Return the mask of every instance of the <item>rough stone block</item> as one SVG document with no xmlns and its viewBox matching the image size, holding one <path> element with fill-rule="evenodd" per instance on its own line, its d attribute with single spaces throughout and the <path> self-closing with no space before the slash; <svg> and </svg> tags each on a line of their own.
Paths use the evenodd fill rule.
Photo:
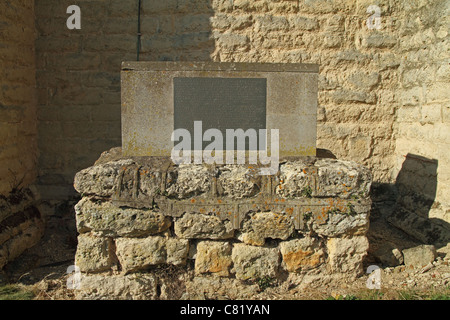
<svg viewBox="0 0 450 320">
<path fill-rule="evenodd" d="M 421 245 L 419 246 L 402 250 L 404 261 L 405 266 L 419 267 L 423 267 L 432 262 L 436 259 L 437 255 L 436 248 L 432 245 Z"/>
<path fill-rule="evenodd" d="M 296 239 L 288 241 L 284 241 L 280 243 L 280 250 L 283 262 L 286 268 L 289 272 L 298 272 L 316 268 L 322 264 L 325 260 L 325 253 L 318 239 L 307 237 L 299 239 Z"/>
<path fill-rule="evenodd" d="M 233 227 L 231 222 L 227 220 L 222 221 L 221 219 L 216 216 L 211 215 L 186 213 L 180 218 L 175 220 L 174 224 L 175 230 L 175 234 L 179 237 L 187 239 L 225 239 L 232 238 L 234 235 Z"/>
<path fill-rule="evenodd" d="M 133 161 L 129 159 L 125 160 L 121 160 L 108 163 L 98 166 L 94 166 L 81 170 L 75 175 L 74 182 L 74 187 L 81 195 L 95 195 L 99 196 L 110 197 L 113 193 L 116 179 L 119 173 L 119 169 L 123 166 L 129 165 L 133 163 Z"/>
<path fill-rule="evenodd" d="M 357 236 L 349 238 L 330 238 L 327 240 L 328 262 L 328 266 L 331 273 L 347 273 L 355 276 L 362 273 L 363 259 L 367 253 L 369 245 L 367 238 L 364 236 Z"/>
<path fill-rule="evenodd" d="M 299 160 L 289 161 L 280 166 L 280 183 L 276 190 L 277 194 L 286 198 L 323 197 L 354 198 L 367 198 L 369 194 L 372 178 L 369 169 L 352 161 L 346 161 L 331 159 L 318 159 L 315 161 Z M 318 180 L 313 182 L 316 175 Z M 313 186 L 316 182 L 316 187 Z"/>
<path fill-rule="evenodd" d="M 286 17 L 282 16 L 264 15 L 262 16 L 256 16 L 255 21 L 255 27 L 257 32 L 262 32 L 264 33 L 272 31 L 280 31 L 287 30 L 289 27 L 289 23 Z"/>
<path fill-rule="evenodd" d="M 166 260 L 166 256 L 165 239 L 162 237 L 148 237 L 146 238 L 121 238 L 116 240 L 116 254 L 123 271 L 126 273 L 139 270 L 152 265 L 163 264 Z"/>
<path fill-rule="evenodd" d="M 258 212 L 250 216 L 248 220 L 244 222 L 242 229 L 242 233 L 241 237 L 243 242 L 247 244 L 260 246 L 264 245 L 266 238 L 279 239 L 286 240 L 294 231 L 294 225 L 293 221 L 289 215 L 271 212 Z"/>
<path fill-rule="evenodd" d="M 195 273 L 200 274 L 209 273 L 218 276 L 229 276 L 230 272 L 230 268 L 232 264 L 231 256 L 232 248 L 231 244 L 227 242 L 211 241 L 202 241 L 197 244 L 197 250 L 195 262 Z"/>
<path fill-rule="evenodd" d="M 397 38 L 393 36 L 385 34 L 379 33 L 373 33 L 375 34 L 370 34 L 362 38 L 362 46 L 368 48 L 388 48 L 392 47 L 397 44 Z"/>
<path fill-rule="evenodd" d="M 365 235 L 368 230 L 369 226 L 369 215 L 370 205 L 365 206 L 360 206 L 366 211 L 355 214 L 343 212 L 344 213 L 332 213 L 328 215 L 328 218 L 325 223 L 314 223 L 312 229 L 318 234 L 325 237 L 338 237 L 344 235 Z"/>
<path fill-rule="evenodd" d="M 299 16 L 294 16 L 289 18 L 289 22 L 291 26 L 294 30 L 306 30 L 310 31 L 315 29 L 319 26 L 318 21 L 316 18 L 312 18 Z"/>
<path fill-rule="evenodd" d="M 166 217 L 160 212 L 148 209 L 138 209 L 118 207 L 109 202 L 93 201 L 87 198 L 83 198 L 75 207 L 77 227 L 79 233 L 92 232 L 101 236 L 118 237 L 140 237 L 159 233 L 168 229 L 171 225 L 170 217 Z"/>
<path fill-rule="evenodd" d="M 275 278 L 277 276 L 280 263 L 279 248 L 274 248 L 258 247 L 239 243 L 234 245 L 232 252 L 232 258 L 234 265 L 234 270 L 236 274 L 236 278 L 242 280 L 247 280 L 251 279 L 254 280 L 265 277 Z"/>
<path fill-rule="evenodd" d="M 364 198 L 368 197 L 372 180 L 371 173 L 369 169 L 352 161 L 346 161 L 331 159 L 320 159 L 315 162 L 315 166 L 318 167 L 318 176 L 319 176 L 316 196 L 323 197 L 332 197 L 349 198 L 351 197 Z"/>
<path fill-rule="evenodd" d="M 223 195 L 233 198 L 238 199 L 246 197 L 250 197 L 254 195 L 259 192 L 259 190 L 253 179 L 251 177 L 255 175 L 255 170 L 253 167 L 246 165 L 234 165 L 232 166 L 226 166 L 220 167 L 220 175 L 218 179 L 219 184 L 222 188 Z"/>
<path fill-rule="evenodd" d="M 358 88 L 362 87 L 370 90 L 371 89 L 379 83 L 380 76 L 378 72 L 367 73 L 363 72 L 359 72 L 352 74 L 349 78 L 349 82 Z"/>
<path fill-rule="evenodd" d="M 178 166 L 176 182 L 166 190 L 168 196 L 175 196 L 178 198 L 185 198 L 193 196 L 197 196 L 202 194 L 208 192 L 210 187 L 211 181 L 211 176 L 208 171 L 207 167 L 202 165 L 185 165 L 182 164 Z"/>
<path fill-rule="evenodd" d="M 77 250 L 75 258 L 75 265 L 79 267 L 81 272 L 98 272 L 105 271 L 111 268 L 114 265 L 112 239 L 96 237 L 88 234 L 85 234 L 78 236 L 78 241 Z"/>
<path fill-rule="evenodd" d="M 281 165 L 280 168 L 280 181 L 279 185 L 276 190 L 277 195 L 287 198 L 294 197 L 304 197 L 308 195 L 305 192 L 309 191 L 309 196 L 312 196 L 312 188 L 310 179 L 308 179 L 308 168 L 312 163 L 302 160 L 297 160 L 295 161 L 291 161 Z"/>
<path fill-rule="evenodd" d="M 166 248 L 167 254 L 166 263 L 176 265 L 184 265 L 187 259 L 189 251 L 189 240 L 182 239 L 168 238 L 166 244 Z"/>
<path fill-rule="evenodd" d="M 116 240 L 116 253 L 122 269 L 125 273 L 137 271 L 152 265 L 156 265 L 165 263 L 180 264 L 185 264 L 189 250 L 189 243 L 187 240 L 169 239 L 163 237 L 155 236 L 156 237 L 138 238 L 120 238 Z"/>
<path fill-rule="evenodd" d="M 77 299 L 100 300 L 145 300 L 158 298 L 157 289 L 157 278 L 151 274 L 140 274 L 118 275 L 103 274 L 91 275 L 82 274 L 79 290 L 75 290 Z"/>
</svg>

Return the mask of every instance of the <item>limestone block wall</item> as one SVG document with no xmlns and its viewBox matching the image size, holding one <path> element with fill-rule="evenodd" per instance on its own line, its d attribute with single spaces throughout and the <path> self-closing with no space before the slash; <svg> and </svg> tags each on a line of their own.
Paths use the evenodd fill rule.
<svg viewBox="0 0 450 320">
<path fill-rule="evenodd" d="M 450 159 L 448 153 L 450 146 L 450 95 L 449 12 L 450 8 L 447 1 L 403 3 L 403 10 L 409 17 L 400 29 L 399 53 L 401 57 L 399 68 L 399 86 L 398 96 L 399 106 L 395 128 L 396 144 L 396 172 L 400 186 L 400 203 L 402 207 L 415 214 L 415 219 L 420 222 L 405 222 L 405 215 L 399 215 L 396 224 L 426 242 L 434 242 L 447 233 L 442 242 L 450 241 L 450 205 L 448 196 L 450 192 Z M 420 236 L 416 229 L 423 228 L 425 219 L 429 219 L 444 227 L 444 231 L 434 230 Z"/>
<path fill-rule="evenodd" d="M 35 36 L 34 21 L 34 6 L 33 1 L 21 1 L 7 2 L 3 1 L 0 5 L 0 124 L 0 195 L 7 195 L 15 188 L 26 187 L 36 179 L 37 171 L 37 141 L 35 61 L 34 40 Z"/>
<path fill-rule="evenodd" d="M 136 61 L 138 1 L 108 0 L 83 0 L 76 3 L 81 8 L 81 30 L 70 30 L 66 27 L 67 7 L 75 3 L 69 0 L 56 1 L 50 0 L 36 1 L 36 26 L 38 35 L 36 43 L 39 132 L 39 183 L 43 198 L 58 199 L 65 199 L 74 193 L 72 184 L 75 173 L 93 163 L 102 152 L 112 147 L 121 145 L 120 94 L 120 71 L 122 61 Z M 141 30 L 142 31 L 140 60 L 210 60 L 209 54 L 213 49 L 214 41 L 210 39 L 209 19 L 213 13 L 209 0 L 188 1 L 143 1 Z"/>
<path fill-rule="evenodd" d="M 1 1 L 0 6 L 0 269 L 38 241 L 43 231 L 43 223 L 38 210 L 34 206 L 36 200 L 28 187 L 35 182 L 37 174 L 37 135 L 35 63 L 35 50 L 34 5 L 33 1 L 18 0 L 20 1 Z"/>
<path fill-rule="evenodd" d="M 373 2 L 355 1 L 281 1 L 175 0 L 164 1 L 143 1 L 141 32 L 141 60 L 190 60 L 256 62 L 292 62 L 320 64 L 318 126 L 318 147 L 329 149 L 338 157 L 363 163 L 373 170 L 375 181 L 391 181 L 394 156 L 393 126 L 397 104 L 393 92 L 398 87 L 397 74 L 399 59 L 391 50 L 397 45 L 397 21 L 403 17 L 398 4 L 379 3 L 384 17 L 382 30 L 369 30 L 366 25 L 366 9 Z M 73 2 L 43 0 L 36 3 L 37 46 L 40 134 L 40 183 L 49 195 L 63 197 L 70 192 L 74 174 L 94 161 L 102 151 L 120 144 L 120 62 L 136 59 L 137 1 L 104 0 L 79 2 L 82 15 L 81 30 L 69 30 L 65 27 L 66 9 Z"/>
<path fill-rule="evenodd" d="M 375 181 L 390 181 L 394 148 L 393 137 L 393 129 L 394 117 L 397 104 L 394 97 L 394 92 L 398 86 L 397 81 L 398 58 L 392 51 L 397 42 L 395 35 L 398 27 L 395 22 L 402 18 L 397 4 L 378 1 L 254 1 L 237 1 L 219 1 L 212 21 L 213 33 L 216 43 L 213 58 L 219 61 L 284 62 L 316 63 L 320 65 L 319 80 L 318 147 L 330 150 L 339 158 L 353 160 L 363 163 L 373 170 Z M 368 29 L 366 23 L 368 16 L 366 9 L 371 4 L 379 4 L 383 13 L 383 27 L 380 31 Z"/>
<path fill-rule="evenodd" d="M 275 176 L 258 176 L 254 167 L 245 165 L 222 165 L 213 167 L 204 165 L 173 165 L 169 158 L 152 159 L 148 157 L 130 158 L 121 156 L 120 150 L 114 149 L 105 153 L 94 165 L 77 173 L 74 186 L 83 197 L 75 207 L 79 235 L 75 264 L 80 273 L 76 288 L 78 297 L 101 299 L 193 298 L 202 294 L 209 298 L 232 295 L 232 287 L 243 291 L 236 294 L 237 298 L 254 298 L 256 282 L 282 286 L 287 280 L 296 285 L 303 285 L 313 281 L 331 281 L 336 278 L 353 279 L 364 272 L 363 261 L 368 249 L 366 234 L 369 225 L 371 173 L 367 168 L 354 162 L 331 159 L 293 158 L 281 162 L 279 174 Z M 161 267 L 176 266 L 178 271 L 164 272 Z M 170 283 L 179 283 L 180 290 L 171 292 Z M 214 289 L 218 284 L 221 290 Z"/>
<path fill-rule="evenodd" d="M 448 90 L 448 18 L 446 1 L 435 0 L 415 1 L 361 0 L 299 0 L 171 0 L 167 1 L 145 0 L 142 6 L 140 60 L 189 60 L 253 62 L 291 62 L 320 64 L 317 148 L 327 148 L 340 159 L 351 160 L 364 164 L 372 171 L 374 182 L 413 186 L 418 185 L 408 172 L 418 172 L 411 166 L 401 171 L 407 155 L 418 156 L 438 163 L 424 169 L 420 175 L 429 186 L 417 192 L 433 203 L 425 205 L 424 215 L 444 225 L 449 221 L 446 196 L 448 189 Z M 65 198 L 75 193 L 72 184 L 75 173 L 91 164 L 101 152 L 121 143 L 120 102 L 120 62 L 127 60 L 136 60 L 137 1 L 105 0 L 83 0 L 78 2 L 82 13 L 81 30 L 68 30 L 65 25 L 68 15 L 65 11 L 72 1 L 36 0 L 36 48 L 39 128 L 39 185 L 44 198 Z M 368 28 L 367 19 L 374 13 L 366 13 L 371 4 L 380 7 L 381 29 Z"/>
</svg>

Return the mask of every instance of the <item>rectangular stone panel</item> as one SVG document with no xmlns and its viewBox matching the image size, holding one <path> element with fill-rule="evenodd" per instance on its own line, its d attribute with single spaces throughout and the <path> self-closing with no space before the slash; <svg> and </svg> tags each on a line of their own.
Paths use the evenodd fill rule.
<svg viewBox="0 0 450 320">
<path fill-rule="evenodd" d="M 202 121 L 202 134 L 209 128 L 223 129 L 251 128 L 256 130 L 266 128 L 269 132 L 273 129 L 279 129 L 279 156 L 310 156 L 316 153 L 316 126 L 318 65 L 308 64 L 283 64 L 188 62 L 124 62 L 122 66 L 121 80 L 122 86 L 122 145 L 124 156 L 170 156 L 174 143 L 170 140 L 174 129 L 181 128 L 192 130 L 195 120 Z M 202 148 L 210 143 L 205 141 Z"/>
<path fill-rule="evenodd" d="M 267 79 L 261 78 L 225 78 L 191 77 L 177 78 L 173 78 L 174 94 L 174 129 L 187 129 L 194 138 L 194 121 L 202 121 L 202 132 L 211 129 L 218 129 L 222 132 L 223 140 L 222 145 L 226 146 L 226 129 L 242 129 L 246 132 L 249 128 L 257 130 L 266 128 L 266 91 Z M 246 139 L 245 150 L 257 150 L 249 147 L 248 139 Z M 201 151 L 211 142 L 204 140 Z M 240 150 L 239 145 L 235 141 L 234 150 Z M 192 150 L 198 150 L 192 142 Z"/>
</svg>

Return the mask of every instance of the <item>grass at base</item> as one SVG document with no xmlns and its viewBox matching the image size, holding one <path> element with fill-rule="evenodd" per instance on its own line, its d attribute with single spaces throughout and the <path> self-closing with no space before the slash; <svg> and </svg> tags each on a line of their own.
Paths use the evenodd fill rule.
<svg viewBox="0 0 450 320">
<path fill-rule="evenodd" d="M 33 292 L 30 291 L 26 289 L 19 285 L 3 285 L 5 286 L 0 286 L 0 300 L 32 300 L 34 296 Z"/>
<path fill-rule="evenodd" d="M 442 288 L 435 288 L 431 290 L 426 291 L 422 290 L 411 289 L 403 290 L 391 290 L 387 291 L 381 290 L 362 290 L 354 294 L 334 295 L 327 297 L 326 300 L 450 300 L 450 285 Z"/>
</svg>

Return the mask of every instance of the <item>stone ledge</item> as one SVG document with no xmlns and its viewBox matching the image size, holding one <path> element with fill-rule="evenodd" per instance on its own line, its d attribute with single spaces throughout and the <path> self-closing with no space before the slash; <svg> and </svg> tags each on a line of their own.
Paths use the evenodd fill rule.
<svg viewBox="0 0 450 320">
<path fill-rule="evenodd" d="M 142 206 L 151 204 L 154 198 L 183 200 L 197 197 L 206 199 L 222 198 L 230 200 L 236 200 L 261 196 L 269 192 L 279 198 L 295 200 L 317 198 L 364 199 L 368 197 L 372 179 L 370 171 L 365 167 L 354 162 L 334 159 L 321 159 L 310 157 L 291 157 L 280 160 L 279 173 L 269 178 L 257 175 L 257 168 L 252 165 L 174 165 L 169 157 L 144 157 L 122 158 L 120 149 L 114 149 L 100 158 L 95 165 L 77 173 L 74 182 L 75 189 L 83 195 L 112 198 L 118 202 L 122 201 L 131 206 Z"/>
</svg>

